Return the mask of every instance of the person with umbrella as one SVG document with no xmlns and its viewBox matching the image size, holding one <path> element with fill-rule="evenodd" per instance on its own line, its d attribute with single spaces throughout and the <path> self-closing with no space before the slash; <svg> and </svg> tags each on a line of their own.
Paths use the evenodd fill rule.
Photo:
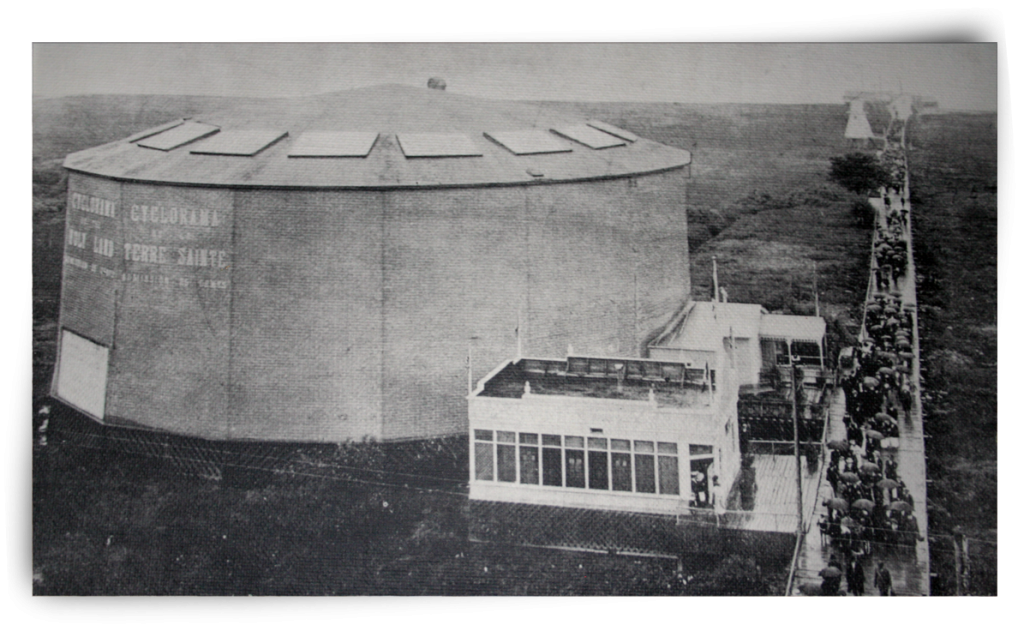
<svg viewBox="0 0 1024 631">
<path fill-rule="evenodd" d="M 892 501 L 892 489 L 898 488 L 898 484 L 894 479 L 886 478 L 879 481 L 876 486 L 881 491 L 883 495 L 881 499 L 883 499 L 887 502 Z"/>
<path fill-rule="evenodd" d="M 848 503 L 843 499 L 839 497 L 834 497 L 822 502 L 828 508 L 828 519 L 830 523 L 838 520 L 838 513 L 848 511 Z"/>
<path fill-rule="evenodd" d="M 874 429 L 870 429 L 864 433 L 868 440 L 868 451 L 878 451 L 881 447 L 881 440 L 885 437 L 881 432 Z"/>
<path fill-rule="evenodd" d="M 842 565 L 839 559 L 835 553 L 831 553 L 829 559 L 828 566 L 836 568 L 842 570 Z"/>
<path fill-rule="evenodd" d="M 830 565 L 820 571 L 819 574 L 823 579 L 821 586 L 821 594 L 824 596 L 834 596 L 838 595 L 841 584 L 841 579 L 844 573 L 841 569 L 830 564 Z"/>
</svg>

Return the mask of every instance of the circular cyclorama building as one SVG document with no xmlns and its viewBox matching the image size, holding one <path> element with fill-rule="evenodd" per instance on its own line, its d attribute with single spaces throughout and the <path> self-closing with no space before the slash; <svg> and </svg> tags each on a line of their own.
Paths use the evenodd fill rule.
<svg viewBox="0 0 1024 631">
<path fill-rule="evenodd" d="M 135 136 L 70 155 L 64 165 L 70 172 L 57 366 L 52 387 L 53 396 L 105 424 L 147 428 L 208 439 L 317 442 L 417 439 L 466 432 L 467 354 L 476 380 L 519 350 L 533 357 L 564 357 L 570 344 L 576 353 L 635 356 L 646 335 L 666 321 L 690 294 L 684 188 L 691 155 L 601 122 L 575 118 L 552 106 L 481 99 L 404 86 L 385 86 L 305 98 L 263 100 L 150 129 Z"/>
</svg>

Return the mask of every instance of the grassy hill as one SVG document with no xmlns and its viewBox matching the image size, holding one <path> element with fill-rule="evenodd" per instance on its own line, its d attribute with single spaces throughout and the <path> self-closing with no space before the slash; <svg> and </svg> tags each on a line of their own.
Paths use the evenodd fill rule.
<svg viewBox="0 0 1024 631">
<path fill-rule="evenodd" d="M 928 465 L 930 534 L 941 536 L 932 545 L 933 572 L 940 573 L 932 593 L 954 593 L 955 587 L 950 580 L 953 564 L 950 536 L 958 526 L 971 540 L 973 594 L 996 594 L 997 488 L 997 194 L 996 181 L 997 135 L 996 114 L 960 114 L 919 117 L 907 130 L 914 150 L 909 155 L 919 289 L 924 411 Z"/>
</svg>

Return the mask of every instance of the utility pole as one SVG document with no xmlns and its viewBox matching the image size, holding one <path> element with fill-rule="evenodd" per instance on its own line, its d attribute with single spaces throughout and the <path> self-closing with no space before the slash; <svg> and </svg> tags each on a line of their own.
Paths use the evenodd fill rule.
<svg viewBox="0 0 1024 631">
<path fill-rule="evenodd" d="M 802 524 L 802 510 L 803 506 L 802 497 L 802 479 L 800 449 L 799 432 L 798 395 L 797 388 L 798 384 L 797 367 L 793 359 L 792 350 L 792 339 L 787 339 L 791 367 L 792 379 L 792 406 L 793 418 L 794 450 L 796 466 L 796 480 L 797 518 L 798 534 L 803 531 Z"/>
<path fill-rule="evenodd" d="M 956 596 L 970 595 L 970 564 L 968 546 L 968 539 L 964 535 L 961 528 L 958 525 L 954 530 L 953 538 L 956 587 Z"/>
<path fill-rule="evenodd" d="M 719 287 L 718 280 L 717 261 L 717 257 L 713 255 L 712 260 L 713 270 L 713 298 L 712 302 L 719 303 Z"/>
<path fill-rule="evenodd" d="M 472 396 L 473 390 L 473 362 L 472 358 L 473 346 L 474 341 L 481 339 L 479 336 L 472 336 L 468 338 L 467 345 L 468 350 L 467 355 L 467 394 Z"/>
<path fill-rule="evenodd" d="M 517 361 L 522 358 L 523 349 L 522 346 L 522 308 L 520 307 L 517 314 L 517 323 L 515 331 L 516 333 L 516 357 Z"/>
<path fill-rule="evenodd" d="M 815 303 L 815 316 L 820 317 L 819 299 L 817 279 L 816 266 L 816 262 L 812 261 L 813 279 L 813 287 Z"/>
<path fill-rule="evenodd" d="M 638 357 L 642 354 L 642 350 L 640 347 L 640 334 L 639 311 L 638 272 L 637 274 L 636 263 L 634 266 L 634 284 L 633 317 L 634 321 L 633 334 L 633 346 Z"/>
</svg>

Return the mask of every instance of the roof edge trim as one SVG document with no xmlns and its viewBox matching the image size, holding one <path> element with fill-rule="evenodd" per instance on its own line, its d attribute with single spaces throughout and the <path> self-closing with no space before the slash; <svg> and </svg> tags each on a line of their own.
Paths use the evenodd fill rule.
<svg viewBox="0 0 1024 631">
<path fill-rule="evenodd" d="M 181 187 L 209 188 L 243 190 L 349 190 L 372 191 L 411 190 L 498 188 L 525 186 L 558 185 L 558 184 L 625 179 L 659 174 L 687 168 L 690 164 L 689 160 L 662 168 L 614 174 L 557 179 L 534 177 L 517 181 L 474 183 L 449 183 L 399 184 L 364 186 L 340 185 L 316 185 L 298 184 L 294 185 L 274 184 L 262 184 L 183 182 L 172 182 L 143 178 L 108 175 L 67 165 L 66 160 L 62 167 L 74 173 L 113 181 Z"/>
</svg>

